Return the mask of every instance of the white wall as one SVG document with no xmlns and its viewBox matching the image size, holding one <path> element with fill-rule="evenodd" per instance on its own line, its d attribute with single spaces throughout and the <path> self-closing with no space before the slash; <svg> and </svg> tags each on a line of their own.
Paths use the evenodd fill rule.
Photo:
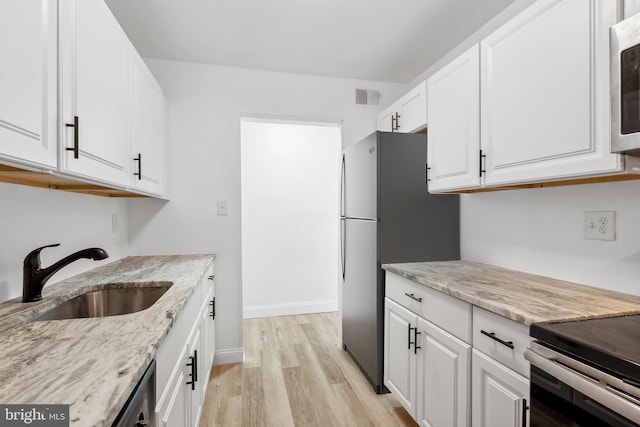
<svg viewBox="0 0 640 427">
<path fill-rule="evenodd" d="M 251 318 L 333 311 L 338 310 L 338 251 L 339 183 L 341 151 L 340 128 L 336 125 L 318 125 L 289 122 L 283 123 L 248 119 L 242 121 L 241 145 L 242 219 L 242 269 L 244 318 Z"/>
<path fill-rule="evenodd" d="M 103 247 L 111 257 L 103 261 L 81 259 L 62 269 L 49 280 L 48 285 L 127 255 L 127 202 L 122 199 L 109 198 L 10 184 L 0 183 L 0 302 L 22 295 L 22 271 L 23 261 L 26 254 L 35 248 L 49 244 L 60 243 L 60 247 L 44 249 L 41 253 L 42 266 L 46 267 L 63 257 L 82 249 L 90 247 Z M 112 213 L 119 214 L 119 232 L 112 233 Z M 46 295 L 47 284 L 42 292 Z"/>
<path fill-rule="evenodd" d="M 640 181 L 623 182 L 531 189 L 461 195 L 461 246 L 462 258 L 553 277 L 594 286 L 640 295 L 640 189 Z M 599 211 L 616 211 L 616 241 L 583 240 L 583 211 Z"/>
<path fill-rule="evenodd" d="M 217 331 L 217 363 L 237 361 L 242 353 L 242 295 L 240 201 L 240 117 L 255 115 L 260 116 L 269 115 L 332 122 L 342 122 L 343 145 L 352 143 L 375 130 L 378 107 L 355 105 L 355 88 L 380 90 L 384 97 L 395 99 L 406 90 L 404 85 L 319 77 L 148 59 L 150 68 L 162 86 L 169 103 L 170 127 L 170 159 L 169 202 L 145 203 L 130 201 L 130 249 L 133 254 L 176 253 L 216 253 Z M 228 200 L 229 216 L 216 216 L 216 200 Z"/>
</svg>

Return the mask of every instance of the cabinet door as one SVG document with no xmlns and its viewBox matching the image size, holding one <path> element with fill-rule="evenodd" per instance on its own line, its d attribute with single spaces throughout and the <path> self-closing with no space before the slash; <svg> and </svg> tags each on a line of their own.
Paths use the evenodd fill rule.
<svg viewBox="0 0 640 427">
<path fill-rule="evenodd" d="M 417 316 L 389 299 L 385 297 L 385 317 L 384 354 L 384 383 L 404 407 L 408 413 L 415 417 L 416 413 L 416 358 L 414 354 L 414 348 L 415 329 L 417 325 Z"/>
<path fill-rule="evenodd" d="M 474 349 L 472 364 L 472 403 L 473 425 L 480 427 L 528 427 L 528 411 L 529 383 L 527 379 L 478 351 Z"/>
<path fill-rule="evenodd" d="M 418 317 L 419 343 L 417 366 L 418 387 L 417 392 L 417 422 L 426 427 L 465 427 L 470 425 L 470 388 L 471 346 L 431 323 Z"/>
<path fill-rule="evenodd" d="M 202 376 L 198 379 L 201 380 L 202 398 L 204 398 L 206 392 L 211 368 L 214 356 L 215 348 L 215 322 L 214 318 L 215 310 L 215 303 L 213 287 L 207 287 L 209 291 L 204 303 L 201 314 L 203 355 L 202 362 Z"/>
<path fill-rule="evenodd" d="M 62 170 L 75 175 L 128 187 L 131 183 L 129 150 L 130 136 L 131 73 L 132 46 L 103 0 L 61 0 L 61 52 L 62 73 L 61 92 L 62 96 L 61 141 Z M 78 116 L 78 127 L 69 127 L 74 121 L 74 116 Z M 77 140 L 77 153 L 73 149 Z"/>
<path fill-rule="evenodd" d="M 182 351 L 168 383 L 160 398 L 156 407 L 158 423 L 162 427 L 187 426 L 190 414 L 188 410 L 190 387 L 186 385 L 187 364 L 187 345 L 183 345 Z"/>
<path fill-rule="evenodd" d="M 2 59 L 0 70 L 0 158 L 19 163 L 36 166 L 56 167 L 57 159 L 57 0 L 6 0 L 0 3 L 0 55 Z"/>
<path fill-rule="evenodd" d="M 190 383 L 187 386 L 190 393 L 189 399 L 190 403 L 189 407 L 190 419 L 189 426 L 194 427 L 198 426 L 201 413 L 203 393 L 202 386 L 203 378 L 207 373 L 203 372 L 204 356 L 202 349 L 202 324 L 198 321 L 189 346 L 189 364 L 194 364 L 193 372 L 188 373 L 188 382 L 194 381 L 193 387 Z"/>
<path fill-rule="evenodd" d="M 165 102 L 162 90 L 140 56 L 134 50 L 132 58 L 133 75 L 132 134 L 132 188 L 157 195 L 162 195 L 165 173 L 164 167 L 165 147 L 166 139 L 164 133 L 164 116 Z"/>
<path fill-rule="evenodd" d="M 399 116 L 396 125 L 396 132 L 408 133 L 412 133 L 425 128 L 427 125 L 427 95 L 426 82 L 422 82 L 399 100 L 398 105 Z"/>
<path fill-rule="evenodd" d="M 395 114 L 395 111 L 388 108 L 378 115 L 378 125 L 377 130 L 385 132 L 394 132 L 394 124 L 395 118 L 392 120 Z"/>
<path fill-rule="evenodd" d="M 428 140 L 429 192 L 433 192 L 480 187 L 479 156 L 480 152 L 479 105 L 479 47 L 475 45 L 436 73 L 427 80 L 427 110 L 429 127 Z"/>
<path fill-rule="evenodd" d="M 609 27 L 617 21 L 617 0 L 539 0 L 481 42 L 481 145 L 486 154 L 486 168 L 485 185 L 528 182 L 616 172 L 622 169 L 622 156 L 609 153 Z"/>
</svg>

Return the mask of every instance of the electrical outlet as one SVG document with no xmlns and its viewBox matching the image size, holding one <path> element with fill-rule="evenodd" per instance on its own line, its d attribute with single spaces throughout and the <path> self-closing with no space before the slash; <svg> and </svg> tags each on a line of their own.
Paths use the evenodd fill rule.
<svg viewBox="0 0 640 427">
<path fill-rule="evenodd" d="M 611 241 L 615 240 L 615 211 L 585 211 L 583 218 L 583 231 L 585 239 L 600 240 L 607 240 Z"/>
</svg>

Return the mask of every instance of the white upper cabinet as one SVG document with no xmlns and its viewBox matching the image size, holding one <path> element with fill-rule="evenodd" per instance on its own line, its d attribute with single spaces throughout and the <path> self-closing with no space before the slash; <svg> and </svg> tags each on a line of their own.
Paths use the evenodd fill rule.
<svg viewBox="0 0 640 427">
<path fill-rule="evenodd" d="M 480 146 L 479 111 L 479 46 L 474 46 L 427 79 L 427 107 L 429 128 L 428 135 L 428 143 L 429 191 L 436 191 L 452 189 L 474 188 L 480 186 L 479 155 Z"/>
<path fill-rule="evenodd" d="M 623 157 L 609 152 L 609 27 L 617 22 L 617 0 L 540 0 L 481 42 L 481 146 L 486 152 L 485 167 L 486 171 L 485 184 L 489 186 L 504 184 L 568 178 L 589 175 L 614 173 L 623 170 Z"/>
<path fill-rule="evenodd" d="M 406 133 L 412 133 L 424 129 L 427 125 L 427 115 L 426 82 L 422 82 L 378 115 L 378 130 L 383 131 Z"/>
<path fill-rule="evenodd" d="M 166 149 L 166 132 L 164 132 L 165 116 L 166 107 L 162 89 L 158 84 L 144 62 L 138 55 L 132 55 L 133 77 L 132 130 L 131 168 L 132 186 L 138 190 L 152 194 L 163 195 L 165 172 L 164 162 Z"/>
<path fill-rule="evenodd" d="M 55 169 L 57 160 L 57 0 L 5 0 L 0 3 L 0 54 L 2 61 L 0 68 L 0 159 L 21 165 L 51 169 Z"/>
<path fill-rule="evenodd" d="M 478 62 L 477 46 L 462 54 L 428 79 L 429 169 L 429 191 L 439 192 L 546 182 L 620 174 L 631 172 L 638 160 L 610 153 L 609 52 L 609 27 L 617 22 L 619 2 L 615 0 L 539 0 L 480 42 Z"/>
<path fill-rule="evenodd" d="M 131 70 L 132 46 L 103 0 L 61 0 L 61 91 L 62 101 L 61 124 L 61 170 L 87 178 L 128 187 L 131 182 L 130 140 L 131 92 Z"/>
</svg>

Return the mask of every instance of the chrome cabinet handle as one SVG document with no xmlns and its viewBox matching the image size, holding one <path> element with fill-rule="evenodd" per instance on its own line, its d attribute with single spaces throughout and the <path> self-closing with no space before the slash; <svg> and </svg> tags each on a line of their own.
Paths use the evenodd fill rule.
<svg viewBox="0 0 640 427">
<path fill-rule="evenodd" d="M 412 294 L 406 293 L 405 294 L 405 295 L 414 300 L 418 302 L 422 302 L 422 297 L 415 297 L 415 294 L 411 293 Z"/>
<path fill-rule="evenodd" d="M 512 349 L 514 349 L 514 345 L 512 341 L 506 341 L 501 339 L 495 335 L 495 332 L 488 332 L 484 330 L 479 331 L 484 335 Z"/>
</svg>

